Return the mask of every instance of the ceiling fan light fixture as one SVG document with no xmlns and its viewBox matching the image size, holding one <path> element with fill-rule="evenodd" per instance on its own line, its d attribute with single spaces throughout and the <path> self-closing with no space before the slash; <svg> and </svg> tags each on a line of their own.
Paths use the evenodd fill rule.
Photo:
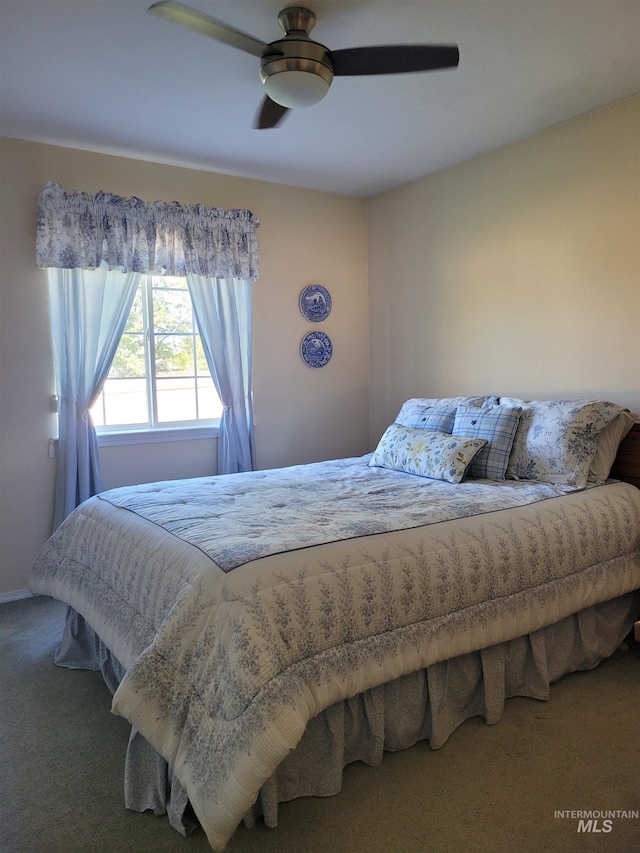
<svg viewBox="0 0 640 853">
<path fill-rule="evenodd" d="M 288 70 L 273 74 L 264 81 L 264 87 L 267 94 L 273 101 L 287 108 L 295 108 L 306 107 L 316 104 L 324 98 L 329 90 L 330 82 L 323 77 L 311 72 L 296 70 Z"/>
</svg>

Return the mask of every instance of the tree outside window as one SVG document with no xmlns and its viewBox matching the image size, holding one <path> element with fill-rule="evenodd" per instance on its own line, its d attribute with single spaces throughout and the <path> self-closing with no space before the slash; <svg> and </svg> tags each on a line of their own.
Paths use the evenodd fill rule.
<svg viewBox="0 0 640 853">
<path fill-rule="evenodd" d="M 208 369 L 195 319 L 186 278 L 142 276 L 127 323 L 102 392 L 91 411 L 94 424 L 100 431 L 211 424 L 221 417 L 222 406 Z"/>
</svg>

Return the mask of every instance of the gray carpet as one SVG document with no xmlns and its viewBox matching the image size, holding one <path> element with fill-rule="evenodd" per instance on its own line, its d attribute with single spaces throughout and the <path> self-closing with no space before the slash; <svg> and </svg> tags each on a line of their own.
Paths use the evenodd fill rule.
<svg viewBox="0 0 640 853">
<path fill-rule="evenodd" d="M 299 800 L 281 805 L 278 829 L 239 827 L 227 848 L 228 853 L 531 853 L 636 853 L 640 848 L 640 818 L 615 817 L 608 832 L 579 831 L 578 818 L 554 816 L 556 811 L 640 811 L 640 654 L 637 647 L 619 652 L 592 671 L 568 676 L 553 686 L 550 702 L 509 699 L 503 719 L 491 728 L 478 718 L 463 723 L 441 750 L 433 751 L 424 743 L 402 753 L 388 754 L 377 769 L 355 763 L 345 770 L 343 791 L 337 797 Z M 62 628 L 65 606 L 48 598 L 40 597 L 0 605 L 0 732 L 1 742 L 0 849 L 5 853 L 133 853 L 137 851 L 211 853 L 201 830 L 184 839 L 171 829 L 165 817 L 127 812 L 123 806 L 122 775 L 128 732 L 125 721 L 110 714 L 110 696 L 99 673 L 61 669 L 51 662 Z"/>
</svg>

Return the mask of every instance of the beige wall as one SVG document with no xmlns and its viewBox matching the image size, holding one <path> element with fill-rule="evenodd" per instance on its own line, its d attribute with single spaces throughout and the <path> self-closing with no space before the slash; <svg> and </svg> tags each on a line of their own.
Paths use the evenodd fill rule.
<svg viewBox="0 0 640 853">
<path fill-rule="evenodd" d="M 537 398 L 602 396 L 640 411 L 640 98 L 635 98 L 371 199 L 369 206 L 369 279 L 371 359 L 371 442 L 376 442 L 405 399 L 411 396 L 489 393 Z"/>
<path fill-rule="evenodd" d="M 55 462 L 47 457 L 51 418 L 49 408 L 53 385 L 45 273 L 34 266 L 37 195 L 49 179 L 70 191 L 77 188 L 92 193 L 102 189 L 126 196 L 135 195 L 149 202 L 158 199 L 226 208 L 248 208 L 262 221 L 258 233 L 261 255 L 261 277 L 254 287 L 254 389 L 258 467 L 272 467 L 364 453 L 368 448 L 368 328 L 366 202 L 360 199 L 297 189 L 269 183 L 4 138 L 0 142 L 0 408 L 0 594 L 27 588 L 27 573 L 36 551 L 50 533 Z M 182 442 L 103 448 L 104 487 L 158 479 L 209 474 L 215 472 L 215 445 L 208 441 Z M 331 290 L 334 310 L 322 326 L 335 343 L 333 360 L 321 371 L 307 368 L 298 356 L 301 336 L 312 327 L 298 311 L 300 289 L 312 282 L 321 282 Z"/>
</svg>

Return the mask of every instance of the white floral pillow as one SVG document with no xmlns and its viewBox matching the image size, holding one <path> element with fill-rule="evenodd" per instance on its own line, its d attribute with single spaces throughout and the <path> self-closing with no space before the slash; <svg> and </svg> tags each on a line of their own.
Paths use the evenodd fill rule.
<svg viewBox="0 0 640 853">
<path fill-rule="evenodd" d="M 395 423 L 388 427 L 381 439 L 369 463 L 373 467 L 381 467 L 458 484 L 462 479 L 467 468 L 477 453 L 487 444 L 486 440 L 474 438 L 462 438 L 452 435 L 429 430 L 410 428 Z"/>
<path fill-rule="evenodd" d="M 500 397 L 500 405 L 523 407 L 506 473 L 507 479 L 528 479 L 583 488 L 587 485 L 590 466 L 596 452 L 596 444 L 599 434 L 624 410 L 620 406 L 604 401 L 555 400 L 551 401 L 525 401 L 514 398 Z"/>
</svg>

